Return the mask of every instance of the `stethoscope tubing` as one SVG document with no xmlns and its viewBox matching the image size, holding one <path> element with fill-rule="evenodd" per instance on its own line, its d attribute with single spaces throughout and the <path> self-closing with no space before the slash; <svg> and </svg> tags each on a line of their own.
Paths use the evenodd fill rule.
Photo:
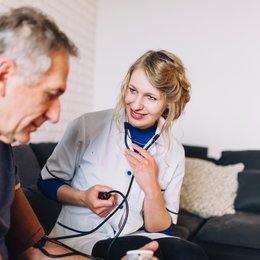
<svg viewBox="0 0 260 260">
<path fill-rule="evenodd" d="M 59 225 L 74 232 L 79 233 L 77 234 L 64 236 L 54 237 L 46 237 L 46 240 L 54 243 L 58 243 L 63 246 L 68 248 L 68 246 L 67 246 L 58 240 L 60 240 L 67 239 L 84 236 L 93 233 L 97 230 L 103 225 L 121 208 L 124 203 L 126 204 L 125 218 L 120 228 L 117 233 L 114 237 L 109 246 L 107 252 L 107 259 L 109 259 L 110 250 L 115 241 L 121 233 L 125 225 L 126 225 L 129 213 L 129 206 L 127 200 L 133 183 L 134 177 L 134 175 L 132 175 L 127 191 L 125 195 L 119 191 L 115 190 L 108 192 L 109 194 L 112 193 L 117 193 L 121 195 L 123 199 L 119 205 L 114 209 L 112 213 L 103 220 L 98 226 L 93 229 L 89 231 L 82 231 L 74 229 L 65 225 L 60 222 L 57 222 Z M 130 148 L 127 142 L 128 130 L 128 123 L 124 121 L 124 128 L 125 132 L 124 139 L 125 145 L 127 149 L 131 149 Z M 160 134 L 156 134 L 152 139 L 151 142 L 143 149 L 147 150 L 151 147 L 160 136 Z M 54 175 L 53 175 L 46 165 L 47 170 L 53 177 L 58 178 Z M 60 257 L 62 256 L 53 255 L 49 254 L 49 257 Z M 81 252 L 74 250 L 74 254 L 81 254 Z M 97 259 L 99 258 L 92 257 L 88 257 L 91 259 Z M 43 252 L 43 253 L 47 255 L 47 252 Z M 72 247 L 70 249 L 73 251 Z M 73 255 L 73 253 L 70 254 Z M 83 252 L 82 255 L 84 255 Z"/>
</svg>

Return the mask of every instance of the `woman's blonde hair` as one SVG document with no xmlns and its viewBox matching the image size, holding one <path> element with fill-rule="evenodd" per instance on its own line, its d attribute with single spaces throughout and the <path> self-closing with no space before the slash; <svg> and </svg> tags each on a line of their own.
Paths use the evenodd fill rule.
<svg viewBox="0 0 260 260">
<path fill-rule="evenodd" d="M 155 51 L 149 50 L 138 59 L 132 65 L 129 69 L 122 83 L 121 88 L 120 97 L 115 109 L 114 116 L 117 122 L 124 116 L 125 112 L 125 98 L 128 87 L 132 73 L 137 69 L 143 69 L 150 83 L 156 88 L 166 97 L 167 107 L 161 116 L 165 118 L 164 130 L 168 130 L 173 121 L 179 117 L 183 111 L 186 104 L 190 99 L 190 84 L 186 77 L 185 73 L 185 69 L 183 65 L 181 60 L 174 54 L 164 50 Z"/>
</svg>

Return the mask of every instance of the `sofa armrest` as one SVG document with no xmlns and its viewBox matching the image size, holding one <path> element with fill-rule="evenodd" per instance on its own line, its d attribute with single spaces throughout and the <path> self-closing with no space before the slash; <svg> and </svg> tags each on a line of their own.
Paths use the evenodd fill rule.
<svg viewBox="0 0 260 260">
<path fill-rule="evenodd" d="M 41 168 L 35 155 L 31 148 L 27 145 L 23 144 L 21 145 L 13 146 L 14 162 L 16 166 L 22 187 L 27 187 L 33 184 L 37 183 L 38 178 L 41 171 Z"/>
<path fill-rule="evenodd" d="M 260 170 L 244 170 L 243 172 L 239 173 L 238 178 L 239 185 L 236 198 L 235 201 L 235 209 L 239 211 L 241 211 L 255 213 L 259 214 L 260 212 L 260 188 L 259 190 L 260 184 Z"/>
<path fill-rule="evenodd" d="M 30 143 L 29 145 L 33 151 L 36 156 L 37 159 L 39 163 L 41 170 L 52 153 L 57 144 L 58 143 L 52 142 L 45 142 L 47 143 L 41 142 L 43 143 Z"/>
</svg>

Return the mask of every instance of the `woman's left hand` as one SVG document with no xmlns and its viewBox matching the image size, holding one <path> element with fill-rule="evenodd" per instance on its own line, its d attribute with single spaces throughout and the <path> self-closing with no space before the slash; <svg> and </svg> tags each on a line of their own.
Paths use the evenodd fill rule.
<svg viewBox="0 0 260 260">
<path fill-rule="evenodd" d="M 157 180 L 158 174 L 158 167 L 156 162 L 154 158 L 150 155 L 148 151 L 142 148 L 135 144 L 132 144 L 133 149 L 137 151 L 137 152 L 132 151 L 128 149 L 125 150 L 125 155 L 129 163 L 135 177 L 136 181 L 145 193 L 146 194 L 153 192 L 155 188 L 159 185 Z"/>
</svg>

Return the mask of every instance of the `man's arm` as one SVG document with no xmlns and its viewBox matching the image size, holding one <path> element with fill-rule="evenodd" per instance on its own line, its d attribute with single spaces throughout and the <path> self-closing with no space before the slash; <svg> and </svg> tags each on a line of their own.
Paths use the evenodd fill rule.
<svg viewBox="0 0 260 260">
<path fill-rule="evenodd" d="M 19 185 L 15 192 L 15 196 L 14 201 L 11 207 L 11 225 L 6 240 L 8 249 L 17 260 L 49 260 L 50 258 L 46 256 L 38 249 L 33 247 L 45 234 L 43 228 L 25 196 L 23 191 Z M 52 243 L 47 243 L 44 247 L 47 251 L 53 254 L 63 254 L 71 252 L 63 247 Z M 69 257 L 65 257 L 64 260 L 86 260 L 87 258 L 80 256 L 73 256 Z M 0 260 L 3 258 L 0 255 Z"/>
<path fill-rule="evenodd" d="M 15 195 L 14 200 L 11 207 L 11 221 L 10 228 L 7 235 L 6 240 L 7 246 L 9 251 L 16 256 L 20 254 L 27 249 L 32 246 L 42 238 L 45 234 L 44 230 L 29 203 L 22 189 L 19 185 L 15 191 Z"/>
<path fill-rule="evenodd" d="M 34 248 L 29 248 L 25 253 L 20 256 L 17 260 L 41 260 L 50 259 L 42 254 L 38 249 Z M 44 247 L 47 251 L 53 254 L 59 254 L 68 252 L 70 251 L 66 251 L 67 249 L 60 247 L 59 247 L 54 244 L 50 243 L 46 243 L 46 245 Z M 154 252 L 158 249 L 159 246 L 157 241 L 153 241 L 140 248 L 141 249 L 146 250 L 150 250 Z M 83 256 L 79 256 L 75 255 L 77 256 L 73 256 L 58 258 L 61 260 L 91 260 L 88 258 Z M 121 259 L 123 260 L 127 260 L 127 257 L 125 256 Z M 154 257 L 153 256 L 152 260 L 158 260 L 158 258 Z"/>
</svg>

